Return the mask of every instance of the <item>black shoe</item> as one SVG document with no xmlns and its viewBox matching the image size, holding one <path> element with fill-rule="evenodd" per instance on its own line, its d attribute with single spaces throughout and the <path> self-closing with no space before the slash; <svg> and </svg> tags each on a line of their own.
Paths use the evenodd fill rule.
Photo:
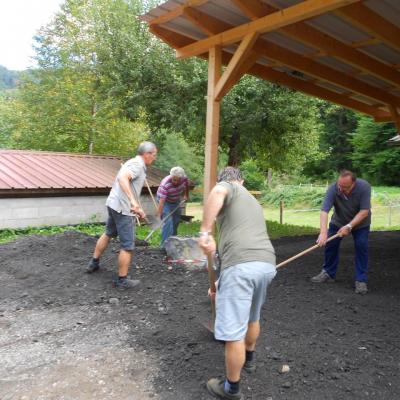
<svg viewBox="0 0 400 400">
<path fill-rule="evenodd" d="M 224 387 L 225 381 L 222 379 L 211 378 L 207 383 L 207 388 L 209 392 L 210 393 L 216 397 L 221 399 L 236 400 L 241 400 L 244 398 L 243 397 L 240 391 L 239 392 L 234 394 L 225 392 Z"/>
<path fill-rule="evenodd" d="M 255 372 L 256 370 L 256 365 L 254 359 L 250 361 L 248 360 L 245 362 L 242 368 L 245 371 L 250 374 Z"/>
<path fill-rule="evenodd" d="M 86 272 L 90 274 L 91 273 L 98 271 L 100 267 L 100 265 L 99 261 L 96 261 L 92 258 L 87 267 Z"/>
<path fill-rule="evenodd" d="M 123 290 L 127 289 L 131 289 L 139 285 L 141 281 L 137 280 L 132 280 L 127 278 L 121 279 L 117 278 L 114 282 L 114 284 L 115 288 Z"/>
</svg>

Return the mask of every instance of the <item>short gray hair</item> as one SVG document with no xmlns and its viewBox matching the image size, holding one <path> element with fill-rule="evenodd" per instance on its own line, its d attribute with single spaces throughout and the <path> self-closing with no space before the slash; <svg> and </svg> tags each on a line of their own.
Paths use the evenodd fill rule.
<svg viewBox="0 0 400 400">
<path fill-rule="evenodd" d="M 217 182 L 223 182 L 239 181 L 243 180 L 241 172 L 238 168 L 234 168 L 234 167 L 229 166 L 220 171 L 220 172 L 218 176 Z"/>
<path fill-rule="evenodd" d="M 183 178 L 185 176 L 185 172 L 183 168 L 178 166 L 174 167 L 170 170 L 170 175 L 176 177 Z"/>
<path fill-rule="evenodd" d="M 149 141 L 145 141 L 140 143 L 137 149 L 137 153 L 138 155 L 142 155 L 146 153 L 151 153 L 155 151 L 157 149 L 155 144 Z"/>
</svg>

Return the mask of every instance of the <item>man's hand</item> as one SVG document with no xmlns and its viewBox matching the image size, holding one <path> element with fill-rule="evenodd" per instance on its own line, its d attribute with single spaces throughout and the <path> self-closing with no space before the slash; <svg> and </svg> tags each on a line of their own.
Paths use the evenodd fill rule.
<svg viewBox="0 0 400 400">
<path fill-rule="evenodd" d="M 351 232 L 351 227 L 348 225 L 344 225 L 346 226 L 341 227 L 338 232 L 338 234 L 340 237 L 344 237 L 349 235 Z"/>
<path fill-rule="evenodd" d="M 322 247 L 326 245 L 327 239 L 328 237 L 327 232 L 320 232 L 320 233 L 316 242 L 320 247 Z"/>
<path fill-rule="evenodd" d="M 210 290 L 212 289 L 210 287 L 208 290 L 208 295 L 212 301 L 215 301 L 216 296 L 216 292 Z"/>
<path fill-rule="evenodd" d="M 132 203 L 131 208 L 131 212 L 143 219 L 147 216 L 146 215 L 145 213 L 139 205 L 133 205 Z"/>
<path fill-rule="evenodd" d="M 198 240 L 199 245 L 205 254 L 209 254 L 215 252 L 216 250 L 216 244 L 215 240 L 211 234 L 204 235 L 201 234 L 200 238 Z"/>
</svg>

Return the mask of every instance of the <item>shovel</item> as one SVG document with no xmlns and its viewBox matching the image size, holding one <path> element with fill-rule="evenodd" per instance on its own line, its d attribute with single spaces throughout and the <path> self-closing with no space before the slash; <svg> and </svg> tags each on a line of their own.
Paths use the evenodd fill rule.
<svg viewBox="0 0 400 400">
<path fill-rule="evenodd" d="M 176 207 L 161 220 L 155 219 L 157 220 L 149 221 L 152 228 L 152 231 L 148 234 L 144 240 L 147 241 L 151 238 L 151 237 L 158 229 L 162 227 L 163 223 L 179 208 L 184 204 L 185 200 L 182 200 L 178 205 L 177 207 Z"/>
<path fill-rule="evenodd" d="M 312 246 L 284 261 L 280 263 L 276 266 L 277 269 L 282 267 L 293 261 L 298 258 L 320 247 L 317 243 L 316 245 Z M 328 238 L 327 241 L 328 242 L 339 237 L 339 235 L 338 233 Z"/>
</svg>

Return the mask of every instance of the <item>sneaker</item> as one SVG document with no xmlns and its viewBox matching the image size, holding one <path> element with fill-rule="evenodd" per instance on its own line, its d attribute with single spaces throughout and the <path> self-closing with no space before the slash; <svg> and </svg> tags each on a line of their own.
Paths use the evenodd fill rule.
<svg viewBox="0 0 400 400">
<path fill-rule="evenodd" d="M 355 293 L 358 294 L 365 295 L 368 291 L 367 285 L 366 282 L 356 281 L 355 282 Z"/>
<path fill-rule="evenodd" d="M 242 368 L 245 371 L 250 374 L 255 372 L 256 370 L 256 366 L 254 358 L 253 360 L 249 361 L 250 360 L 245 361 L 245 362 Z"/>
<path fill-rule="evenodd" d="M 334 282 L 334 279 L 329 276 L 324 269 L 319 274 L 311 278 L 311 282 L 316 283 Z"/>
<path fill-rule="evenodd" d="M 126 278 L 122 280 L 121 281 L 118 277 L 114 282 L 114 284 L 115 288 L 124 290 L 125 289 L 130 289 L 135 287 L 139 285 L 141 281 L 137 280 L 133 280 Z"/>
<path fill-rule="evenodd" d="M 100 267 L 100 265 L 99 261 L 96 261 L 92 258 L 89 263 L 86 269 L 86 272 L 90 274 L 91 273 L 98 271 Z"/>
<path fill-rule="evenodd" d="M 225 380 L 224 379 L 220 379 L 212 378 L 207 383 L 207 388 L 210 394 L 214 395 L 216 397 L 221 399 L 236 400 L 240 400 L 244 399 L 240 391 L 239 392 L 234 394 L 230 393 L 226 393 L 224 389 Z"/>
</svg>

